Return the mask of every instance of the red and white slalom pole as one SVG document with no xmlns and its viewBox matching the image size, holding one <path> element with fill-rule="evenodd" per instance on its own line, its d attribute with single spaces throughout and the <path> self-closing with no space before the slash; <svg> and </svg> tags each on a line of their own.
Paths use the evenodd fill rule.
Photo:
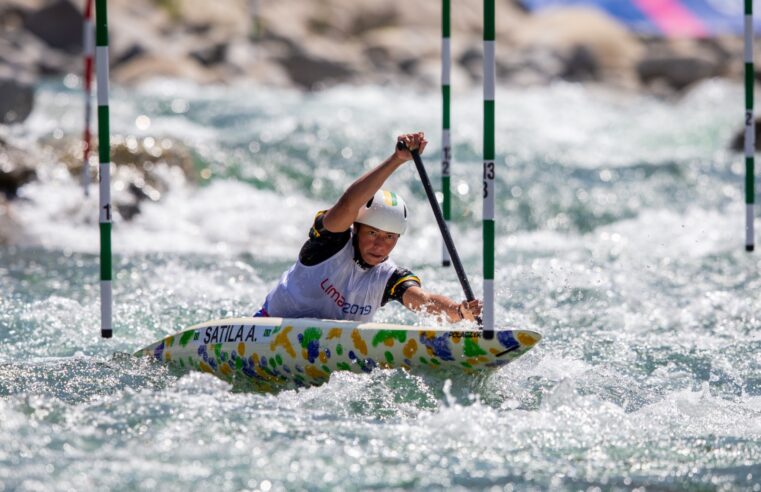
<svg viewBox="0 0 761 492">
<path fill-rule="evenodd" d="M 83 138 L 83 156 L 81 181 L 85 196 L 89 196 L 90 173 L 89 172 L 89 158 L 91 147 L 92 93 L 92 83 L 93 63 L 95 47 L 94 25 L 92 20 L 93 0 L 85 0 L 83 20 L 83 54 L 84 58 L 83 79 L 83 84 L 85 107 L 85 112 Z"/>
</svg>

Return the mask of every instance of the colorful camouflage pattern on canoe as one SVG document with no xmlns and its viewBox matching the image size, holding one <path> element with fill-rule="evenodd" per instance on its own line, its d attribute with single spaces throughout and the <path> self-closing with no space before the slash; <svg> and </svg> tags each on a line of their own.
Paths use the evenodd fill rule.
<svg viewBox="0 0 761 492">
<path fill-rule="evenodd" d="M 403 325 L 308 319 L 256 318 L 234 318 L 206 322 L 160 340 L 136 352 L 136 356 L 150 356 L 177 369 L 205 371 L 231 382 L 242 379 L 260 390 L 274 390 L 289 386 L 304 387 L 325 383 L 333 371 L 371 372 L 374 368 L 401 368 L 413 371 L 420 368 L 471 373 L 494 369 L 503 366 L 531 349 L 541 338 L 540 333 L 524 330 L 497 330 L 492 340 L 484 339 L 480 331 L 417 327 Z"/>
</svg>

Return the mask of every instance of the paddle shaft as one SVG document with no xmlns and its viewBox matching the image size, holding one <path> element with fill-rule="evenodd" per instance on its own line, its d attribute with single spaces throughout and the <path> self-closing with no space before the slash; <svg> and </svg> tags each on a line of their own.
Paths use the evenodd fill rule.
<svg viewBox="0 0 761 492">
<path fill-rule="evenodd" d="M 435 217 L 459 280 L 468 301 L 476 300 L 465 272 L 439 205 L 437 201 L 430 181 L 421 158 L 417 150 L 410 151 Z M 398 142 L 397 147 L 401 150 L 406 148 L 403 142 Z M 477 320 L 480 326 L 482 321 L 479 316 Z"/>
</svg>

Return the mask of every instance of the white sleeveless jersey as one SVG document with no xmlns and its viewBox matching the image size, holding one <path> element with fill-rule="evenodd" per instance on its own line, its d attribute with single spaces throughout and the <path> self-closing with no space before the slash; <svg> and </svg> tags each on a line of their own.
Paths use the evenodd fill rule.
<svg viewBox="0 0 761 492">
<path fill-rule="evenodd" d="M 263 307 L 268 315 L 276 317 L 332 319 L 344 320 L 371 321 L 376 312 L 380 308 L 387 282 L 398 266 L 390 259 L 365 270 L 355 262 L 352 242 L 350 239 L 339 252 L 317 265 L 307 266 L 298 261 L 283 274 L 278 284 L 267 296 Z"/>
</svg>

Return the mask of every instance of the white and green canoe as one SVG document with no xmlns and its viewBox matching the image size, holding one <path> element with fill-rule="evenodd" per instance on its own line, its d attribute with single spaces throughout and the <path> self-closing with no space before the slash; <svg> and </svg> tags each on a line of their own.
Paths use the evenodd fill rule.
<svg viewBox="0 0 761 492">
<path fill-rule="evenodd" d="M 270 318 L 235 318 L 207 321 L 160 340 L 136 352 L 135 356 L 150 356 L 177 369 L 205 371 L 228 381 L 246 381 L 258 389 L 271 390 L 286 386 L 307 386 L 323 384 L 334 371 L 370 372 L 375 368 L 402 368 L 413 371 L 423 368 L 429 370 L 472 373 L 494 370 L 514 360 L 532 348 L 542 338 L 539 333 L 526 330 L 496 330 L 492 339 L 484 339 L 482 331 L 475 329 L 456 330 L 440 327 L 421 327 L 391 324 L 309 319 Z"/>
</svg>

